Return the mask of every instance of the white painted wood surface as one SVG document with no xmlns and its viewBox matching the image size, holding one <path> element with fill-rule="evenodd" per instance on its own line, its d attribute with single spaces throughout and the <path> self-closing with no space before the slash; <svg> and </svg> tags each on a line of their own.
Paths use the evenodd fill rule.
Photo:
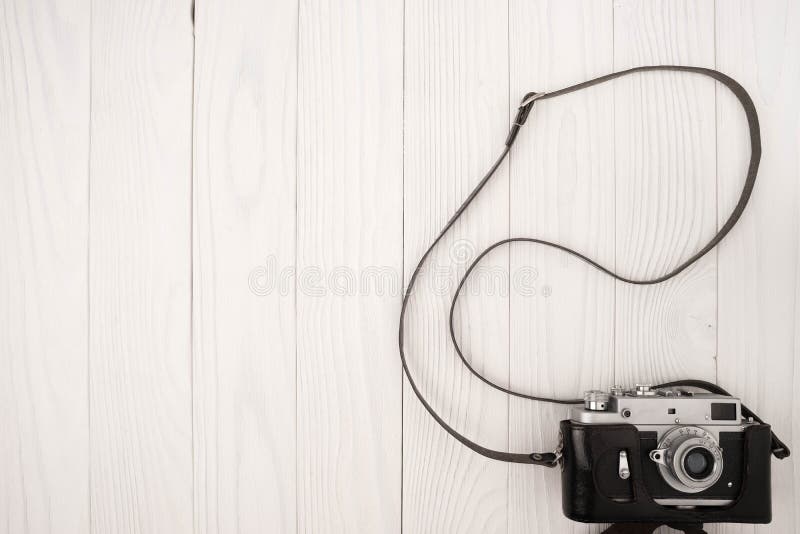
<svg viewBox="0 0 800 534">
<path fill-rule="evenodd" d="M 422 254 L 497 155 L 508 129 L 508 74 L 507 15 L 505 6 L 490 2 L 472 2 L 467 10 L 458 0 L 405 2 L 405 151 L 404 270 L 406 282 Z M 445 332 L 454 286 L 477 251 L 508 235 L 508 171 L 506 166 L 478 199 L 467 215 L 441 243 L 417 285 L 407 319 L 409 364 L 427 397 L 448 420 L 488 446 L 507 450 L 508 398 L 481 386 L 459 362 Z M 404 390 L 403 450 L 403 532 L 504 532 L 507 523 L 508 465 L 479 457 L 450 438 L 429 416 L 406 383 Z M 508 372 L 508 299 L 497 292 L 492 296 L 487 288 L 484 299 L 464 298 L 455 316 L 466 355 L 494 377 L 504 379 Z M 499 251 L 483 264 L 507 270 L 508 251 Z M 441 279 L 452 281 L 451 285 L 437 284 Z"/>
<path fill-rule="evenodd" d="M 89 387 L 90 519 L 92 532 L 183 532 L 192 528 L 192 419 L 191 282 L 192 100 L 193 45 L 191 20 L 186 18 L 190 2 L 148 0 L 131 4 L 120 2 L 93 2 L 91 13 L 92 43 L 89 175 Z"/>
<path fill-rule="evenodd" d="M 678 63 L 716 67 L 744 83 L 760 113 L 764 154 L 754 197 L 741 223 L 717 251 L 674 281 L 651 288 L 629 288 L 558 252 L 522 244 L 494 251 L 459 306 L 456 323 L 467 357 L 487 376 L 523 391 L 568 396 L 614 383 L 692 376 L 714 380 L 740 395 L 792 445 L 800 434 L 800 364 L 796 340 L 800 334 L 800 6 L 792 0 L 673 1 L 429 0 L 242 2 L 203 0 L 89 1 L 0 0 L 0 533 L 443 532 L 599 532 L 603 526 L 571 523 L 561 515 L 558 472 L 483 460 L 451 439 L 425 414 L 402 376 L 395 346 L 401 289 L 423 250 L 499 152 L 518 100 L 528 90 L 547 90 L 639 64 Z M 552 447 L 564 408 L 511 399 L 484 386 L 459 365 L 446 334 L 449 295 L 468 258 L 493 241 L 510 235 L 551 237 L 624 272 L 644 277 L 666 271 L 710 236 L 730 211 L 743 179 L 748 151 L 745 117 L 727 90 L 695 75 L 650 73 L 538 104 L 506 164 L 435 254 L 412 301 L 406 334 L 411 367 L 432 403 L 456 427 L 489 446 L 523 451 Z M 713 525 L 711 532 L 797 532 L 800 519 L 800 466 L 792 459 L 773 463 L 774 522 L 768 526 Z"/>
<path fill-rule="evenodd" d="M 396 350 L 396 332 L 387 325 L 396 324 L 400 302 L 398 293 L 365 287 L 368 272 L 375 267 L 397 273 L 402 267 L 402 177 L 403 58 L 402 3 L 395 0 L 375 3 L 301 1 L 299 8 L 296 216 L 297 232 L 296 325 L 297 333 L 297 530 L 303 532 L 390 532 L 400 530 L 402 399 L 398 359 L 389 357 Z"/>
<path fill-rule="evenodd" d="M 268 523 L 278 532 L 295 529 L 296 445 L 296 345 L 294 288 L 277 286 L 267 294 L 270 284 L 276 284 L 276 266 L 295 264 L 295 182 L 297 4 L 290 2 L 277 3 L 208 1 L 196 9 L 194 97 L 193 356 L 194 531 L 198 533 L 255 532 Z"/>
<path fill-rule="evenodd" d="M 0 532 L 60 532 L 75 534 L 89 530 L 89 480 L 88 311 L 88 290 L 90 63 L 89 0 L 56 3 L 20 1 L 0 2 Z"/>
<path fill-rule="evenodd" d="M 747 400 L 748 405 L 780 432 L 792 437 L 795 452 L 800 434 L 800 401 L 796 393 L 800 388 L 800 349 L 797 343 L 800 326 L 798 311 L 800 259 L 800 106 L 797 96 L 800 85 L 800 4 L 791 1 L 762 3 L 736 2 L 718 3 L 716 15 L 717 67 L 740 80 L 753 97 L 761 122 L 763 150 L 758 182 L 754 191 L 753 202 L 743 217 L 741 225 L 719 249 L 718 342 L 718 380 Z M 745 121 L 733 98 L 717 88 L 718 204 L 719 223 L 735 202 L 736 191 L 743 178 L 741 167 L 746 157 L 748 141 L 738 126 Z M 800 463 L 796 458 L 785 466 L 773 465 L 773 525 L 759 527 L 725 526 L 720 532 L 790 532 L 800 530 Z"/>
</svg>

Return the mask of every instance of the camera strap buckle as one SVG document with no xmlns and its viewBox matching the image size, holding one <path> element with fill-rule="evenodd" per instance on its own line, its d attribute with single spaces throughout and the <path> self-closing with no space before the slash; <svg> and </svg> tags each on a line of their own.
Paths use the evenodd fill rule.
<svg viewBox="0 0 800 534">
<path fill-rule="evenodd" d="M 534 453 L 530 454 L 530 459 L 532 460 L 531 464 L 552 468 L 558 466 L 560 463 L 562 455 L 559 451 L 551 453 Z"/>
</svg>

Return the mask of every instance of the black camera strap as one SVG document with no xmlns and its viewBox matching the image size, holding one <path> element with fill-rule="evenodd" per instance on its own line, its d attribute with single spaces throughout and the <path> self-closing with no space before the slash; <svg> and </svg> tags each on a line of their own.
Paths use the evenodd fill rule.
<svg viewBox="0 0 800 534">
<path fill-rule="evenodd" d="M 631 74 L 650 71 L 679 71 L 706 75 L 723 84 L 737 97 L 745 112 L 749 128 L 751 153 L 746 178 L 738 202 L 724 224 L 706 245 L 670 272 L 652 279 L 633 279 L 622 276 L 577 251 L 560 244 L 536 238 L 519 237 L 500 240 L 482 251 L 469 266 L 457 287 L 450 309 L 450 334 L 457 353 L 464 365 L 484 383 L 507 394 L 531 400 L 559 404 L 581 404 L 583 399 L 559 399 L 535 396 L 514 391 L 493 382 L 478 372 L 464 356 L 456 338 L 453 317 L 457 300 L 466 280 L 474 268 L 489 252 L 502 245 L 517 242 L 535 243 L 555 248 L 578 258 L 617 280 L 631 284 L 646 285 L 661 283 L 678 275 L 714 248 L 731 230 L 743 213 L 753 190 L 761 155 L 761 144 L 759 122 L 754 103 L 744 88 L 734 79 L 718 71 L 706 68 L 686 66 L 659 65 L 638 67 L 610 74 L 548 93 L 528 93 L 522 100 L 502 151 L 498 158 L 445 225 L 422 256 L 412 274 L 404 294 L 399 321 L 399 352 L 404 372 L 414 393 L 433 419 L 454 438 L 477 453 L 496 460 L 553 467 L 559 463 L 560 451 L 549 453 L 513 453 L 489 449 L 474 442 L 450 426 L 428 403 L 410 373 L 404 348 L 404 330 L 406 310 L 416 281 L 428 256 L 493 176 L 508 154 L 536 102 L 567 94 Z M 723 389 L 712 383 L 696 380 L 683 380 L 662 384 L 656 387 L 695 387 L 714 393 L 728 395 Z M 790 450 L 772 433 L 772 452 L 778 458 L 786 458 Z M 742 415 L 758 422 L 763 422 L 751 411 L 742 405 Z"/>
</svg>

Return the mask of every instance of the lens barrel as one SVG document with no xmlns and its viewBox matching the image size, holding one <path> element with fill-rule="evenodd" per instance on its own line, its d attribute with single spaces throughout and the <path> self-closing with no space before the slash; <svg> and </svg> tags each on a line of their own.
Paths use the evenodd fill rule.
<svg viewBox="0 0 800 534">
<path fill-rule="evenodd" d="M 685 454 L 683 462 L 683 468 L 685 473 L 694 480 L 702 480 L 706 478 L 712 473 L 715 460 L 712 453 L 707 449 L 700 447 L 696 447 Z"/>
<path fill-rule="evenodd" d="M 705 490 L 714 485 L 721 478 L 723 465 L 722 452 L 717 442 L 710 433 L 698 427 L 688 426 L 673 427 L 662 438 L 657 449 L 650 452 L 650 458 L 658 464 L 660 474 L 669 485 L 675 489 L 684 493 L 697 493 Z"/>
</svg>

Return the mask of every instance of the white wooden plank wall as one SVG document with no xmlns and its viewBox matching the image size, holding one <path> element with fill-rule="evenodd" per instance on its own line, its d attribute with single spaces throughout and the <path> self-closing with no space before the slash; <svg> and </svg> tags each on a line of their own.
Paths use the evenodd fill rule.
<svg viewBox="0 0 800 534">
<path fill-rule="evenodd" d="M 400 302 L 398 290 L 370 286 L 376 281 L 366 275 L 373 271 L 399 273 L 402 267 L 402 86 L 402 2 L 392 0 L 376 3 L 302 1 L 299 7 L 297 180 L 296 184 L 297 256 L 297 530 L 304 532 L 391 532 L 400 528 L 402 403 L 398 359 L 389 356 L 396 353 L 396 331 L 387 325 L 396 324 Z"/>
<path fill-rule="evenodd" d="M 73 533 L 89 531 L 89 485 L 88 302 L 90 34 L 89 0 L 51 3 L 22 1 L 0 2 L 0 531 L 6 533 L 63 531 Z"/>
<path fill-rule="evenodd" d="M 292 2 L 241 2 L 207 1 L 196 7 L 194 96 L 193 357 L 194 529 L 195 533 L 258 532 L 266 523 L 277 531 L 292 531 L 296 522 L 296 370 L 295 291 L 280 279 L 281 267 L 295 264 L 295 174 L 297 27 L 297 4 Z"/>
<path fill-rule="evenodd" d="M 718 68 L 739 80 L 748 90 L 756 105 L 761 123 L 763 152 L 752 204 L 744 214 L 741 225 L 719 249 L 718 352 L 718 381 L 742 396 L 750 407 L 782 433 L 791 436 L 796 452 L 800 433 L 800 348 L 798 344 L 800 321 L 798 310 L 800 263 L 800 105 L 797 98 L 800 87 L 800 4 L 790 1 L 753 3 L 744 1 L 718 2 L 716 13 L 716 44 Z M 741 126 L 745 120 L 731 95 L 717 87 L 718 225 L 735 203 L 742 177 L 749 142 Z M 785 466 L 773 465 L 773 524 L 769 526 L 725 526 L 720 532 L 796 532 L 800 527 L 800 463 L 795 458 Z"/>
<path fill-rule="evenodd" d="M 635 278 L 651 278 L 672 269 L 702 246 L 715 234 L 715 170 L 714 81 L 706 77 L 676 73 L 650 73 L 621 80 L 615 85 L 616 245 L 616 269 Z M 618 282 L 616 312 L 616 377 L 622 383 L 669 380 L 689 376 L 715 381 L 716 254 L 709 254 L 678 278 L 654 286 L 638 287 Z M 622 2 L 616 3 L 614 13 L 614 68 L 620 70 L 643 64 L 687 64 L 714 68 L 714 1 L 688 2 Z"/>
<path fill-rule="evenodd" d="M 529 90 L 548 90 L 640 64 L 679 63 L 719 68 L 745 84 L 760 113 L 764 151 L 758 185 L 742 222 L 720 248 L 675 280 L 646 289 L 617 283 L 563 253 L 525 244 L 499 249 L 488 256 L 456 311 L 456 327 L 468 359 L 491 379 L 526 392 L 569 397 L 613 383 L 693 377 L 713 380 L 739 394 L 794 447 L 800 432 L 800 364 L 796 340 L 800 334 L 800 5 L 792 0 L 603 0 L 445 0 L 226 2 L 219 0 L 68 1 L 0 0 L 0 533 L 93 533 L 366 532 L 448 533 L 599 532 L 604 526 L 574 524 L 561 516 L 559 472 L 485 460 L 455 442 L 425 413 L 401 375 L 395 340 L 401 290 L 422 252 L 500 151 L 519 98 Z M 743 182 L 749 147 L 744 116 L 729 91 L 696 75 L 649 72 L 537 105 L 506 164 L 431 258 L 409 308 L 407 342 L 411 368 L 430 401 L 454 426 L 489 447 L 525 451 L 551 448 L 566 409 L 507 397 L 481 384 L 458 364 L 445 324 L 455 283 L 477 251 L 505 236 L 536 236 L 563 242 L 626 274 L 642 277 L 663 273 L 699 247 L 727 217 Z M 800 463 L 773 461 L 774 523 L 767 526 L 712 525 L 715 533 L 800 532 Z"/>
<path fill-rule="evenodd" d="M 193 46 L 191 20 L 186 18 L 190 2 L 147 0 L 138 3 L 94 2 L 91 11 L 91 121 L 89 161 L 89 382 L 90 522 L 92 532 L 182 532 L 192 527 L 191 267 L 192 101 Z"/>
<path fill-rule="evenodd" d="M 508 18 L 505 5 L 489 1 L 471 2 L 466 10 L 460 1 L 444 1 L 406 1 L 405 22 L 405 166 L 404 257 L 406 281 L 429 244 L 496 157 L 508 130 Z M 412 369 L 428 399 L 451 422 L 491 448 L 507 449 L 508 401 L 503 395 L 480 386 L 458 360 L 445 333 L 453 287 L 479 250 L 508 235 L 508 171 L 505 167 L 436 250 L 417 285 L 408 318 L 408 351 Z M 504 532 L 507 523 L 508 465 L 477 456 L 453 440 L 431 419 L 407 385 L 405 389 L 403 432 L 403 524 L 405 532 Z M 479 364 L 478 369 L 502 381 L 508 375 L 508 298 L 500 294 L 501 285 L 481 299 L 464 298 L 456 318 L 466 356 Z M 507 271 L 508 252 L 502 250 L 485 261 L 486 268 Z M 487 328 L 468 328 L 481 323 Z"/>
</svg>

